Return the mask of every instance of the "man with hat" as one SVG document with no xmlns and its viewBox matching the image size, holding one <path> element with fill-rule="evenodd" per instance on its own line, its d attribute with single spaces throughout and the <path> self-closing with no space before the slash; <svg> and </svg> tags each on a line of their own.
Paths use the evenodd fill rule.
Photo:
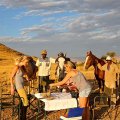
<svg viewBox="0 0 120 120">
<path fill-rule="evenodd" d="M 114 63 L 113 62 L 111 57 L 109 56 L 107 56 L 106 59 L 106 65 L 105 63 L 102 67 L 98 62 L 98 65 L 97 65 L 100 70 L 104 70 L 105 72 L 105 87 L 104 91 L 106 95 L 108 95 L 110 101 L 114 103 L 114 106 L 116 104 L 116 100 L 117 94 L 115 93 L 117 93 L 116 89 L 118 85 L 117 84 L 118 80 L 117 82 L 119 76 L 117 75 L 119 72 L 118 66 Z"/>
<path fill-rule="evenodd" d="M 38 82 L 38 92 L 43 92 L 43 88 L 42 84 L 43 80 L 46 84 L 45 87 L 45 90 L 46 92 L 49 85 L 50 80 L 49 82 L 50 68 L 51 66 L 49 58 L 47 56 L 47 51 L 46 50 L 42 50 L 41 53 L 41 58 L 38 58 L 36 64 L 36 65 L 38 68 L 38 79 L 39 77 Z"/>
</svg>

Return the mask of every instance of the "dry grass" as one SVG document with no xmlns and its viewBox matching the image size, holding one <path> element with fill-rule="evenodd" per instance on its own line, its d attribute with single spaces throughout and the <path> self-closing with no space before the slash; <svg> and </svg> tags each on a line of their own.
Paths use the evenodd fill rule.
<svg viewBox="0 0 120 120">
<path fill-rule="evenodd" d="M 10 86 L 9 88 L 3 87 L 9 84 L 10 82 L 9 77 L 13 68 L 14 64 L 14 60 L 17 56 L 22 55 L 23 55 L 22 53 L 15 51 L 1 44 L 0 45 L 0 84 L 2 83 L 3 86 L 1 87 L 4 88 L 5 92 L 9 93 L 10 91 Z M 94 79 L 94 72 L 93 67 L 89 68 L 89 70 L 85 71 L 84 69 L 83 71 L 83 66 L 78 66 L 77 69 L 81 71 L 86 77 L 88 79 Z M 52 80 L 56 80 L 55 72 L 56 66 L 56 64 L 52 64 L 52 67 L 50 73 L 50 79 Z M 118 116 L 116 120 L 120 119 Z M 109 119 L 108 117 L 107 119 Z M 106 120 L 105 118 L 104 120 Z"/>
<path fill-rule="evenodd" d="M 0 84 L 3 80 L 5 83 L 3 84 L 9 84 L 10 82 L 9 77 L 10 79 L 10 75 L 14 66 L 14 59 L 20 55 L 24 55 L 23 54 L 12 49 L 7 47 L 8 46 L 6 46 L 2 44 L 0 44 Z M 93 69 L 94 68 L 90 68 L 88 71 L 84 71 L 83 68 L 83 66 L 78 66 L 77 69 L 79 69 L 87 78 L 88 79 L 92 79 L 94 78 Z M 55 75 L 56 64 L 52 64 L 51 70 L 50 73 L 50 78 L 51 80 L 55 80 L 57 79 Z M 9 91 L 9 88 L 8 89 Z"/>
</svg>

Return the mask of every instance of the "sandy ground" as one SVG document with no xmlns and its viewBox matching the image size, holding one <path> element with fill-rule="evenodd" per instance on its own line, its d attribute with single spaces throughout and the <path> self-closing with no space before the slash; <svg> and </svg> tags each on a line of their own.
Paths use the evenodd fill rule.
<svg viewBox="0 0 120 120">
<path fill-rule="evenodd" d="M 14 64 L 14 60 L 17 56 L 23 54 L 21 53 L 16 51 L 9 48 L 8 47 L 1 44 L 0 45 L 0 99 L 1 97 L 1 93 L 10 94 L 10 80 L 9 80 L 11 72 L 13 68 Z M 93 120 L 120 120 L 120 100 L 118 100 L 118 105 L 114 108 L 95 106 L 94 108 L 93 105 L 94 97 L 97 95 L 99 95 L 99 91 L 95 90 L 97 91 L 93 91 L 97 94 L 91 94 L 90 101 L 90 102 L 92 105 L 92 110 L 95 110 L 94 111 L 94 116 Z M 37 103 L 36 99 L 33 103 L 34 106 L 30 106 L 30 108 L 28 108 L 27 119 L 28 120 L 36 120 L 37 108 Z M 12 120 L 11 115 L 13 114 L 11 113 L 17 114 L 17 111 L 12 111 L 12 109 L 11 108 L 7 108 L 1 111 L 0 109 L 0 116 L 1 114 L 2 116 L 1 120 Z M 63 115 L 65 112 L 65 110 L 63 110 L 59 111 L 51 112 L 47 113 L 47 120 L 59 120 L 60 115 Z M 83 68 L 83 66 L 78 66 L 77 69 L 81 71 L 85 76 L 88 79 L 92 81 L 94 78 L 93 67 L 89 68 L 89 70 L 88 71 L 84 71 Z M 53 64 L 51 71 L 50 79 L 54 81 L 56 81 L 55 74 L 55 64 Z M 39 120 L 42 120 L 43 114 L 44 112 L 42 111 L 39 116 Z M 94 84 L 94 89 L 97 89 L 97 84 Z M 35 81 L 34 86 L 37 87 L 37 81 Z M 17 120 L 19 119 L 15 116 L 13 120 Z M 0 101 L 0 107 L 1 109 L 1 99 Z M 93 111 L 91 112 L 91 116 L 93 115 Z M 10 103 L 11 100 L 8 100 L 10 101 L 6 103 Z M 99 101 L 96 101 L 100 104 L 102 104 L 98 102 Z M 92 82 L 93 83 L 96 81 Z M 6 96 L 8 96 L 7 94 Z"/>
<path fill-rule="evenodd" d="M 103 106 L 107 104 L 103 103 L 105 101 L 102 99 L 97 99 L 96 102 L 96 106 L 94 106 L 94 99 L 95 97 L 100 95 L 99 92 L 99 90 L 97 88 L 97 84 L 94 84 L 94 88 L 93 88 L 94 93 L 91 93 L 90 100 L 90 106 L 91 120 L 120 120 L 120 100 L 118 100 L 117 105 L 116 107 L 112 107 L 106 106 L 107 107 Z M 31 98 L 30 102 L 31 104 L 29 108 L 28 106 L 27 119 L 28 120 L 36 120 L 37 113 L 37 109 L 38 105 L 37 104 L 37 100 L 32 98 Z M 65 114 L 66 110 L 59 110 L 61 111 L 47 112 L 47 120 L 59 120 L 59 118 L 60 116 Z M 3 109 L 2 114 L 3 118 L 0 120 L 12 120 L 11 116 L 12 112 L 12 109 L 10 108 L 8 108 L 4 110 Z M 43 116 L 44 112 L 43 109 L 38 116 L 38 119 L 40 120 L 44 120 Z M 15 117 L 13 117 L 13 120 L 18 120 L 17 116 L 16 118 L 17 112 L 18 111 L 14 111 Z M 94 83 L 93 81 L 92 83 Z"/>
</svg>

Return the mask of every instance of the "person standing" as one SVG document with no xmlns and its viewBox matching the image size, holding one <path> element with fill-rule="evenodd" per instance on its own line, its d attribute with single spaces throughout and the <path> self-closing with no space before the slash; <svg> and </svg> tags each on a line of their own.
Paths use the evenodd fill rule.
<svg viewBox="0 0 120 120">
<path fill-rule="evenodd" d="M 118 75 L 119 71 L 118 66 L 114 63 L 112 62 L 112 58 L 109 56 L 107 56 L 106 59 L 107 63 L 102 66 L 98 63 L 97 65 L 100 70 L 104 70 L 105 72 L 105 86 L 104 91 L 106 95 L 107 95 L 109 99 L 108 98 L 109 102 L 111 102 L 109 101 L 113 102 L 113 105 L 117 104 L 116 103 L 117 94 L 115 93 L 117 93 L 116 89 L 118 85 L 117 81 L 118 83 L 117 79 L 119 76 Z"/>
<path fill-rule="evenodd" d="M 47 56 L 47 51 L 46 50 L 42 50 L 41 53 L 41 58 L 38 58 L 36 62 L 36 66 L 38 67 L 38 92 L 43 92 L 43 87 L 42 82 L 44 81 L 46 83 L 45 87 L 45 91 L 47 91 L 47 89 L 49 86 L 50 81 L 49 78 L 50 74 L 50 70 L 51 64 L 49 58 Z"/>
<path fill-rule="evenodd" d="M 18 57 L 15 61 L 15 65 L 14 68 L 10 77 L 11 87 L 11 95 L 14 95 L 14 90 L 16 89 L 22 101 L 22 104 L 20 110 L 20 120 L 26 120 L 26 115 L 28 103 L 28 100 L 26 92 L 24 88 L 24 85 L 25 81 L 29 81 L 29 78 L 28 78 L 25 66 L 29 63 L 29 59 L 25 56 L 20 56 L 22 57 Z M 26 78 L 24 77 L 25 75 L 26 77 Z"/>
<path fill-rule="evenodd" d="M 75 70 L 75 65 L 74 63 L 70 61 L 66 61 L 64 66 L 65 66 L 66 73 L 67 73 L 65 77 L 62 81 L 55 83 L 50 84 L 50 88 L 54 87 L 54 86 L 58 87 L 56 86 L 63 86 L 61 85 L 67 84 L 67 85 L 71 84 L 71 88 L 72 87 L 76 88 L 79 92 L 78 103 L 78 105 L 80 108 L 84 108 L 83 116 L 83 120 L 89 120 L 90 115 L 89 114 L 89 96 L 92 89 L 92 88 L 91 84 L 87 81 L 85 77 L 81 72 L 76 69 Z"/>
</svg>

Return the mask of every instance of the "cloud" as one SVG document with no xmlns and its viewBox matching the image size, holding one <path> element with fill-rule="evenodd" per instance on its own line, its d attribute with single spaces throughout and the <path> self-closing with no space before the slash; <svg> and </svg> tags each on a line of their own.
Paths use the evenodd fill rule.
<svg viewBox="0 0 120 120">
<path fill-rule="evenodd" d="M 0 3 L 1 6 L 12 7 L 24 7 L 26 8 L 26 12 L 20 13 L 22 14 L 16 16 L 17 20 L 18 19 L 24 16 L 48 16 L 47 18 L 42 18 L 44 22 L 43 23 L 47 21 L 48 27 L 50 23 L 53 27 L 51 27 L 51 26 L 47 28 L 46 26 L 42 25 L 35 26 L 23 29 L 22 35 L 23 34 L 35 32 L 41 34 L 39 33 L 44 33 L 48 34 L 48 32 L 54 31 L 54 32 L 60 29 L 71 32 L 76 33 L 83 33 L 90 34 L 90 32 L 95 32 L 101 31 L 101 33 L 109 30 L 110 27 L 117 27 L 120 23 L 119 18 L 120 20 L 120 14 L 119 10 L 120 2 L 119 0 L 103 0 L 99 1 L 95 0 L 63 0 L 59 1 L 55 0 L 31 0 L 27 1 L 21 0 L 1 0 Z M 50 15 L 57 14 L 65 14 L 63 13 L 67 11 L 75 13 L 76 13 L 76 15 L 69 17 L 71 16 L 67 16 L 63 15 L 63 16 L 58 18 L 52 17 L 52 19 L 49 18 L 49 14 Z M 58 29 L 57 29 L 56 30 L 57 26 L 59 26 Z"/>
<path fill-rule="evenodd" d="M 2 36 L 4 37 L 0 37 L 0 42 L 17 42 L 26 41 L 22 38 L 18 37 L 17 38 L 9 36 Z"/>
<path fill-rule="evenodd" d="M 25 35 L 27 36 L 19 37 L 14 37 L 6 36 L 0 37 L 0 42 L 3 43 L 12 43 L 10 42 L 15 43 L 19 43 L 23 42 L 24 43 L 29 41 L 30 42 L 39 42 L 44 43 L 42 42 L 46 42 L 50 41 L 46 39 L 41 37 L 42 38 L 35 36 L 37 37 L 33 37 L 35 38 Z"/>
<path fill-rule="evenodd" d="M 44 25 L 34 26 L 33 26 L 29 28 L 25 28 L 21 30 L 21 35 L 23 36 L 27 36 L 25 35 L 30 36 L 34 39 L 39 38 L 44 38 L 52 36 L 55 32 L 58 32 L 50 25 L 52 24 L 48 25 L 49 24 L 46 25 L 45 23 Z"/>
<path fill-rule="evenodd" d="M 113 9 L 113 8 L 116 9 L 118 8 L 119 10 L 120 2 L 119 0 L 99 0 L 101 1 L 97 0 L 71 0 L 69 3 L 69 8 L 76 9 L 80 12 L 89 12 L 87 13 L 94 12 L 101 12 L 102 9 L 103 12 L 107 10 L 107 11 Z"/>
<path fill-rule="evenodd" d="M 31 10 L 35 11 L 33 10 L 40 10 L 45 9 L 43 10 L 47 10 L 51 11 L 50 10 L 54 11 L 59 10 L 70 10 L 82 12 L 91 12 L 91 11 L 93 12 L 104 10 L 117 9 L 117 8 L 119 9 L 120 4 L 119 0 L 99 0 L 101 1 L 95 0 L 58 0 L 60 1 L 56 0 L 27 0 L 29 1 L 25 0 L 1 0 L 0 3 L 1 6 L 4 6 L 9 8 L 12 7 L 24 7 L 31 11 Z"/>
<path fill-rule="evenodd" d="M 0 2 L 0 6 L 4 6 L 10 9 L 11 8 L 19 8 L 21 7 L 26 9 L 19 14 L 14 17 L 17 19 L 21 19 L 21 18 L 25 19 L 25 17 L 30 16 L 32 20 L 32 16 L 39 16 L 40 22 L 41 20 L 40 24 L 36 25 L 34 24 L 28 27 L 22 28 L 20 31 L 20 35 L 18 38 L 12 37 L 1 37 L 0 40 L 1 42 L 4 38 L 4 41 L 17 41 L 15 42 L 21 41 L 26 42 L 24 41 L 45 42 L 63 42 L 63 41 L 68 43 L 70 42 L 72 44 L 74 40 L 77 44 L 82 44 L 82 46 L 86 46 L 89 48 L 95 47 L 95 45 L 99 46 L 100 44 L 104 46 L 108 44 L 114 46 L 113 48 L 119 49 L 118 45 L 118 41 L 120 36 L 120 0 L 58 0 L 27 0 L 29 1 L 21 0 L 1 0 Z"/>
<path fill-rule="evenodd" d="M 25 12 L 18 15 L 13 18 L 17 19 L 21 19 L 22 17 L 29 16 L 50 16 L 50 15 L 64 13 L 66 11 L 63 10 L 53 11 L 39 10 L 31 10 L 26 12 Z"/>
<path fill-rule="evenodd" d="M 1 6 L 6 6 L 7 8 L 16 7 L 25 7 L 30 10 L 45 9 L 49 9 L 58 7 L 63 6 L 68 3 L 68 0 L 62 0 L 58 1 L 50 0 L 52 1 L 48 0 L 32 0 L 26 1 L 28 0 L 24 1 L 26 0 L 1 0 L 0 3 Z"/>
</svg>

